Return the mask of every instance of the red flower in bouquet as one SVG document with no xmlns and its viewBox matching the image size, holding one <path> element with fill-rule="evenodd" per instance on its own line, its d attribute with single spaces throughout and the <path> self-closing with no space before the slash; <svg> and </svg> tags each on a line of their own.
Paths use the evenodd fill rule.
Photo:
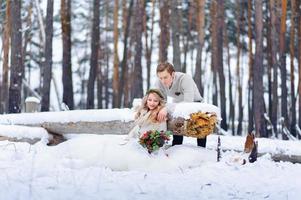
<svg viewBox="0 0 301 200">
<path fill-rule="evenodd" d="M 161 147 L 169 140 L 170 140 L 170 135 L 171 135 L 170 131 L 163 131 L 151 130 L 142 134 L 141 138 L 140 136 L 139 143 L 145 148 L 147 148 L 149 153 L 153 153 L 152 152 L 157 150 Z"/>
</svg>

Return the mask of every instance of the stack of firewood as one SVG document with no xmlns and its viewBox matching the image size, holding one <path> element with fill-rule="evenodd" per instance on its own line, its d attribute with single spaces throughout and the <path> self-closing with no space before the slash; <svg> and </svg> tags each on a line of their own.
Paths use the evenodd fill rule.
<svg viewBox="0 0 301 200">
<path fill-rule="evenodd" d="M 181 117 L 179 117 L 168 120 L 168 130 L 170 130 L 176 135 L 182 135 L 186 136 L 199 138 L 203 138 L 212 133 L 213 133 L 214 130 L 217 123 L 217 117 L 215 113 L 205 112 L 198 112 L 190 114 L 190 119 L 185 119 Z"/>
</svg>

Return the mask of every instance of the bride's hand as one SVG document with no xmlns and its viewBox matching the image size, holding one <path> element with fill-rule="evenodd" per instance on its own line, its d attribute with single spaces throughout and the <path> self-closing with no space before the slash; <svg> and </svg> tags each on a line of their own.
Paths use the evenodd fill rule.
<svg viewBox="0 0 301 200">
<path fill-rule="evenodd" d="M 167 118 L 167 110 L 168 109 L 164 108 L 160 110 L 157 116 L 157 120 L 160 122 L 162 122 L 166 120 Z"/>
</svg>

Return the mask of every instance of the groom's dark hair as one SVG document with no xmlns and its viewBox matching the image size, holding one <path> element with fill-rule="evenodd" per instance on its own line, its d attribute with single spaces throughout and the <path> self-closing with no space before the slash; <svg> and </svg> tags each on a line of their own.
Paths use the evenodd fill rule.
<svg viewBox="0 0 301 200">
<path fill-rule="evenodd" d="M 156 72 L 157 70 L 157 73 L 162 72 L 166 70 L 167 70 L 168 73 L 173 74 L 171 73 L 175 72 L 174 66 L 170 63 L 168 62 L 162 62 L 158 64 L 157 68 Z"/>
</svg>

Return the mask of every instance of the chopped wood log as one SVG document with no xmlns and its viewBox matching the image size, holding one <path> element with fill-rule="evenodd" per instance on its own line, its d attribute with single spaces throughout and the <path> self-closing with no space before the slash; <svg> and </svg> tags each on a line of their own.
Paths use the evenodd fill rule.
<svg viewBox="0 0 301 200">
<path fill-rule="evenodd" d="M 197 112 L 195 113 L 191 113 L 189 119 L 184 119 L 183 117 L 179 117 L 171 118 L 167 123 L 168 130 L 171 130 L 174 135 L 182 135 L 186 136 L 199 138 L 203 138 L 212 133 L 213 133 L 218 120 L 217 121 L 217 116 L 215 113 L 205 112 Z"/>
</svg>

